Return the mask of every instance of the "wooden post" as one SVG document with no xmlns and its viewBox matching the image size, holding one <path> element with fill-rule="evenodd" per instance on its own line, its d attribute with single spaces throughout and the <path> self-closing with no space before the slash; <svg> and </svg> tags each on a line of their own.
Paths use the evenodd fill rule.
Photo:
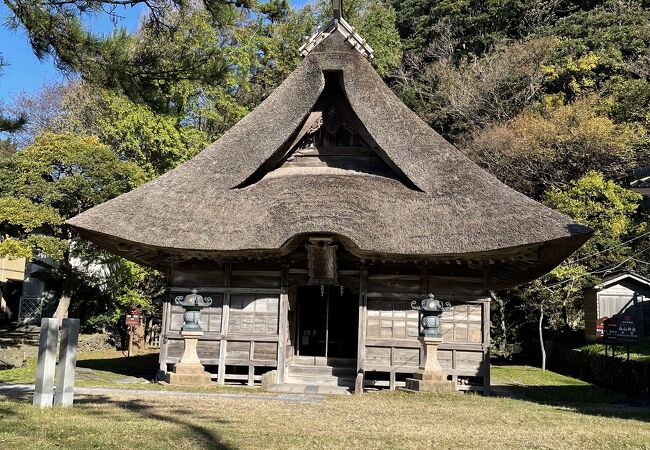
<svg viewBox="0 0 650 450">
<path fill-rule="evenodd" d="M 429 268 L 424 267 L 422 269 L 421 267 L 420 278 L 420 293 L 424 295 L 428 294 L 430 292 L 429 288 L 428 269 Z"/>
<path fill-rule="evenodd" d="M 457 368 L 457 351 L 456 349 L 452 349 L 452 372 L 453 370 L 452 380 L 456 385 L 458 381 L 458 376 L 456 372 Z"/>
<path fill-rule="evenodd" d="M 484 353 L 483 360 L 484 382 L 484 395 L 491 395 L 490 362 L 490 301 L 488 296 L 482 304 L 483 314 L 483 343 Z"/>
<path fill-rule="evenodd" d="M 127 353 L 127 357 L 130 357 L 132 352 L 133 344 L 133 326 L 128 326 L 128 338 Z"/>
<path fill-rule="evenodd" d="M 167 337 L 169 322 L 168 316 L 170 313 L 169 311 L 171 307 L 170 300 L 171 293 L 168 293 L 165 297 L 163 301 L 162 319 L 160 341 L 159 368 L 157 380 L 163 379 L 167 370 L 167 365 L 166 361 L 167 357 Z"/>
<path fill-rule="evenodd" d="M 277 380 L 278 384 L 284 383 L 286 372 L 286 357 L 288 334 L 288 308 L 289 304 L 288 293 L 289 286 L 288 288 L 289 269 L 288 265 L 282 265 L 281 274 L 281 291 L 279 304 L 278 333 L 277 362 Z"/>
<path fill-rule="evenodd" d="M 227 346 L 227 342 L 223 337 L 220 342 L 219 364 L 218 367 L 217 383 L 221 385 L 225 384 L 225 365 Z"/>
<path fill-rule="evenodd" d="M 645 337 L 645 333 L 644 324 L 645 319 L 643 313 L 643 306 L 644 298 L 642 295 L 636 294 L 634 300 L 635 310 L 637 317 L 638 336 L 642 339 Z M 629 355 L 628 358 L 629 361 Z"/>
<path fill-rule="evenodd" d="M 227 343 L 225 336 L 228 330 L 229 316 L 229 309 L 231 298 L 231 274 L 232 266 L 229 262 L 225 267 L 224 285 L 225 289 L 222 308 L 222 319 L 220 332 L 221 336 L 220 347 L 217 383 L 223 385 L 225 382 Z"/>
<path fill-rule="evenodd" d="M 249 355 L 248 378 L 247 382 L 248 386 L 254 386 L 254 371 L 255 367 L 253 362 L 254 358 L 254 354 L 255 350 L 254 351 L 255 341 L 250 340 Z"/>
<path fill-rule="evenodd" d="M 367 284 L 368 272 L 367 268 L 362 266 L 359 275 L 359 307 L 358 330 L 357 372 L 357 377 L 361 376 L 362 378 L 359 382 L 355 384 L 355 393 L 363 393 L 363 387 L 364 364 L 365 356 L 366 327 L 367 323 Z M 360 388 L 360 392 L 356 391 Z"/>
<path fill-rule="evenodd" d="M 74 386 L 75 378 L 76 360 L 80 323 L 80 319 L 64 319 L 62 323 L 61 340 L 59 354 L 59 359 L 56 390 L 54 398 L 54 405 L 65 407 L 72 406 L 74 398 Z"/>
<path fill-rule="evenodd" d="M 53 399 L 54 379 L 56 360 L 56 348 L 57 344 L 59 323 L 58 319 L 48 318 L 43 318 L 41 322 L 38 359 L 36 377 L 35 389 L 33 399 L 33 405 L 42 408 L 48 408 L 52 407 Z"/>
<path fill-rule="evenodd" d="M 342 8 L 342 0 L 333 0 L 332 3 L 334 18 L 338 20 L 342 19 L 343 15 Z"/>
<path fill-rule="evenodd" d="M 490 307 L 490 301 L 492 297 L 489 284 L 490 276 L 490 271 L 489 267 L 485 267 L 483 270 L 484 293 L 485 297 L 482 304 L 483 328 L 483 346 L 484 350 L 483 359 L 483 370 L 484 374 L 483 387 L 483 393 L 487 396 L 491 394 L 491 384 L 490 351 L 491 337 L 490 332 L 491 328 Z"/>
</svg>

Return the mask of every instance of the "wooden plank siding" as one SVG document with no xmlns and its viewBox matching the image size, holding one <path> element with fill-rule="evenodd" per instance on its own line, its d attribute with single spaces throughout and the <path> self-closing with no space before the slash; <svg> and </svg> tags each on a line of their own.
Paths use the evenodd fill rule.
<svg viewBox="0 0 650 450">
<path fill-rule="evenodd" d="M 411 308 L 411 301 L 431 292 L 440 300 L 451 302 L 452 308 L 441 317 L 443 342 L 439 348 L 440 364 L 454 382 L 464 378 L 473 382 L 471 389 L 489 389 L 489 301 L 480 271 L 456 273 L 435 268 L 419 267 L 415 264 L 368 263 L 345 256 L 339 262 L 339 282 L 358 294 L 359 323 L 356 356 L 357 373 L 367 374 L 374 372 L 387 374 L 389 388 L 395 388 L 399 378 L 414 373 L 421 364 L 422 350 L 418 339 L 419 329 L 418 312 Z M 166 371 L 181 358 L 183 343 L 179 332 L 182 324 L 182 308 L 172 304 L 174 296 L 187 294 L 191 288 L 197 288 L 201 295 L 213 297 L 212 307 L 203 309 L 201 323 L 204 333 L 198 345 L 199 358 L 220 384 L 230 380 L 244 381 L 251 385 L 260 379 L 260 375 L 264 370 L 278 369 L 278 382 L 285 379 L 287 367 L 292 364 L 296 350 L 297 317 L 296 308 L 298 287 L 308 284 L 308 274 L 300 255 L 286 262 L 259 263 L 247 269 L 246 263 L 221 264 L 217 269 L 180 270 L 175 273 L 169 297 L 163 307 L 163 336 L 161 340 L 160 371 Z"/>
<path fill-rule="evenodd" d="M 274 369 L 278 366 L 280 338 L 283 334 L 279 332 L 280 306 L 282 295 L 280 270 L 246 270 L 234 264 L 225 264 L 220 270 L 188 270 L 175 273 L 169 297 L 163 306 L 163 337 L 161 346 L 160 363 L 161 370 L 169 370 L 171 365 L 178 362 L 183 350 L 183 342 L 180 331 L 183 321 L 183 309 L 173 304 L 174 296 L 189 293 L 190 288 L 196 288 L 201 295 L 213 297 L 213 306 L 203 309 L 200 324 L 204 332 L 197 346 L 198 357 L 221 385 L 228 380 L 246 381 L 251 386 L 262 377 L 254 372 L 256 368 Z"/>
<path fill-rule="evenodd" d="M 390 390 L 396 387 L 396 374 L 411 374 L 419 368 L 423 354 L 418 338 L 419 332 L 419 314 L 411 308 L 411 301 L 431 291 L 438 299 L 451 302 L 451 311 L 445 311 L 441 317 L 441 330 L 443 341 L 439 348 L 438 357 L 443 370 L 456 382 L 459 377 L 475 380 L 482 380 L 481 384 L 472 388 L 489 392 L 489 299 L 486 295 L 484 280 L 480 277 L 464 277 L 430 274 L 426 268 L 410 273 L 390 274 L 383 267 L 376 271 L 371 267 L 367 276 L 368 291 L 367 295 L 365 347 L 362 353 L 365 359 L 357 365 L 365 372 L 388 372 Z"/>
</svg>

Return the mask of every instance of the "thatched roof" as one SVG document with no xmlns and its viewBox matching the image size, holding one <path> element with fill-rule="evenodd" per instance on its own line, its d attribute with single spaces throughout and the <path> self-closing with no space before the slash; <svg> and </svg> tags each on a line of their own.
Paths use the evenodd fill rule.
<svg viewBox="0 0 650 450">
<path fill-rule="evenodd" d="M 335 235 L 349 250 L 362 257 L 428 259 L 497 260 L 504 255 L 521 255 L 534 249 L 540 260 L 520 270 L 517 281 L 531 278 L 556 265 L 588 239 L 591 230 L 513 190 L 474 164 L 406 107 L 383 82 L 365 57 L 349 45 L 342 33 L 334 30 L 306 56 L 298 68 L 258 107 L 192 160 L 135 190 L 93 208 L 68 221 L 80 234 L 101 246 L 132 259 L 162 266 L 166 256 L 191 254 L 217 258 L 244 254 L 271 255 L 285 254 L 295 240 L 308 234 Z M 397 168 L 406 180 L 341 169 L 277 170 L 251 183 L 251 176 L 293 140 L 325 88 L 325 74 L 328 70 L 342 72 L 342 87 L 351 107 L 387 163 Z"/>
</svg>

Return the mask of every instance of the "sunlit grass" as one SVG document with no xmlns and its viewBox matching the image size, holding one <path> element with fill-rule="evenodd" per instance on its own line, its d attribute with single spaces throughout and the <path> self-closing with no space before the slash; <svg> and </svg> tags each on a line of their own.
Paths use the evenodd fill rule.
<svg viewBox="0 0 650 450">
<path fill-rule="evenodd" d="M 77 395 L 77 404 L 72 409 L 40 411 L 31 407 L 28 398 L 1 400 L 0 447 L 36 449 L 63 448 L 136 448 L 140 449 L 177 448 L 305 449 L 314 448 L 378 448 L 382 449 L 453 448 L 506 449 L 514 448 L 650 448 L 650 413 L 646 410 L 594 404 L 585 408 L 541 404 L 533 402 L 468 394 L 426 395 L 384 391 L 360 396 L 334 396 L 317 403 L 303 403 L 245 398 L 152 397 L 126 394 L 86 397 Z"/>
<path fill-rule="evenodd" d="M 640 342 L 642 343 L 631 344 L 629 345 L 630 353 L 630 360 L 644 361 L 650 363 L 650 342 Z M 605 348 L 603 344 L 590 344 L 580 348 L 580 351 L 589 352 L 587 353 L 605 355 Z M 614 347 L 614 356 L 623 359 L 627 359 L 627 346 L 622 345 Z M 610 345 L 607 355 L 612 356 L 612 347 Z"/>
<path fill-rule="evenodd" d="M 155 377 L 158 366 L 158 352 L 150 350 L 134 353 L 131 357 L 127 357 L 125 353 L 117 350 L 103 350 L 88 352 L 78 352 L 77 368 L 90 369 L 90 379 L 84 379 L 86 374 L 81 372 L 74 384 L 78 387 L 95 387 L 121 389 L 172 390 L 177 390 L 191 392 L 222 392 L 267 394 L 259 389 L 246 386 L 234 385 L 228 385 L 224 386 L 215 384 L 208 386 L 190 387 L 176 386 L 167 386 L 156 383 Z M 36 358 L 30 358 L 23 367 L 0 371 L 0 383 L 31 384 L 35 383 L 36 363 Z M 139 382 L 129 382 L 124 379 L 128 377 L 140 378 Z"/>
<path fill-rule="evenodd" d="M 505 384 L 510 389 L 519 394 L 534 401 L 571 404 L 576 403 L 611 403 L 623 400 L 624 396 L 592 384 L 547 370 L 543 371 L 539 368 L 528 366 L 496 366 L 492 365 L 491 371 L 493 383 Z"/>
<path fill-rule="evenodd" d="M 146 354 L 128 359 L 114 350 L 79 355 L 80 366 L 91 367 L 97 379 L 77 382 L 77 387 L 89 386 L 128 389 L 77 396 L 74 408 L 41 411 L 30 406 L 30 396 L 0 399 L 0 448 L 35 449 L 64 448 L 253 448 L 257 449 L 358 448 L 591 448 L 650 448 L 650 410 L 611 404 L 617 398 L 601 388 L 569 377 L 527 366 L 497 366 L 492 369 L 493 380 L 523 394 L 524 400 L 490 397 L 473 394 L 426 395 L 384 391 L 357 396 L 335 396 L 316 403 L 280 401 L 274 394 L 257 389 L 215 386 L 206 388 L 185 388 L 180 390 L 203 392 L 254 393 L 276 398 L 265 400 L 250 396 L 231 398 L 209 396 L 195 397 L 129 394 L 129 389 L 172 389 L 151 383 L 120 384 L 118 380 L 127 376 L 145 376 L 156 368 L 156 354 Z M 27 367 L 0 372 L 3 381 L 28 382 L 33 379 L 35 363 L 31 361 Z"/>
</svg>

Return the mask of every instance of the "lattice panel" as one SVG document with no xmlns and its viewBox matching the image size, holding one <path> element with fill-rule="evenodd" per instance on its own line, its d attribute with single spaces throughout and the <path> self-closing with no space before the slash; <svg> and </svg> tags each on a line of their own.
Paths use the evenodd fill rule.
<svg viewBox="0 0 650 450">
<path fill-rule="evenodd" d="M 20 299 L 20 304 L 18 317 L 19 321 L 22 321 L 36 319 L 41 319 L 44 299 L 43 297 L 36 298 L 24 297 Z"/>
</svg>

